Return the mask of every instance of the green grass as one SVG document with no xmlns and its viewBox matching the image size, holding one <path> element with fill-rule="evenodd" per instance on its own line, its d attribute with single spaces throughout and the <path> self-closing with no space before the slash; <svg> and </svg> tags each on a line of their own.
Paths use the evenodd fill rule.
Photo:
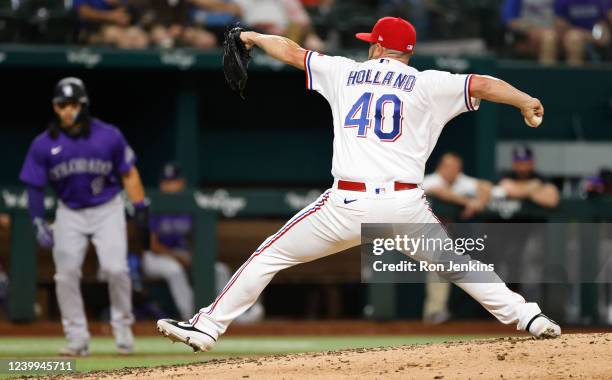
<svg viewBox="0 0 612 380">
<path fill-rule="evenodd" d="M 93 338 L 90 345 L 91 357 L 76 359 L 76 371 L 108 370 L 129 367 L 142 367 L 203 362 L 216 358 L 223 358 L 239 356 L 255 356 L 271 354 L 336 350 L 351 348 L 363 348 L 431 343 L 449 341 L 460 341 L 492 337 L 482 336 L 324 336 L 248 337 L 230 337 L 221 339 L 212 353 L 193 353 L 189 347 L 179 343 L 173 344 L 168 340 L 160 337 L 140 337 L 136 339 L 135 354 L 128 356 L 120 356 L 116 354 L 113 338 Z M 0 359 L 57 358 L 57 352 L 65 343 L 64 338 L 46 337 L 13 337 L 9 338 L 0 338 Z M 0 374 L 0 379 L 10 377 L 6 374 Z"/>
</svg>

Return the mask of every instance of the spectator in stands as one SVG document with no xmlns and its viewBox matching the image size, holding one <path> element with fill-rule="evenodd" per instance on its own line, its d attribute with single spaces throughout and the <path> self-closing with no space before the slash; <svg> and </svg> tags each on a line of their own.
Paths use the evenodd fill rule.
<svg viewBox="0 0 612 380">
<path fill-rule="evenodd" d="M 528 299 L 536 301 L 541 300 L 543 288 L 541 281 L 546 271 L 545 258 L 545 240 L 537 224 L 548 222 L 548 217 L 542 214 L 519 213 L 518 215 L 507 215 L 492 222 L 512 223 L 513 234 L 523 239 L 506 239 L 495 235 L 496 233 L 504 235 L 504 231 L 491 231 L 488 235 L 489 248 L 496 253 L 492 258 L 492 262 L 502 278 L 513 279 L 508 282 L 520 282 L 521 293 Z M 492 197 L 497 198 L 506 198 L 530 201 L 539 206 L 552 209 L 558 206 L 560 199 L 560 194 L 556 186 L 535 170 L 535 155 L 530 147 L 523 145 L 512 148 L 512 167 L 510 171 L 502 174 L 500 182 L 492 191 Z"/>
<path fill-rule="evenodd" d="M 195 24 L 199 25 L 214 34 L 218 41 L 223 41 L 225 31 L 231 26 L 235 25 L 241 20 L 242 12 L 242 8 L 233 0 L 192 0 L 194 7 L 192 14 L 192 18 Z"/>
<path fill-rule="evenodd" d="M 588 197 L 593 197 L 601 195 L 609 196 L 612 195 L 612 170 L 607 168 L 600 168 L 598 175 L 594 176 L 587 177 L 584 183 L 584 190 Z M 0 227 L 2 224 L 0 222 Z"/>
<path fill-rule="evenodd" d="M 533 55 L 537 56 L 540 63 L 549 64 L 556 62 L 558 55 L 558 40 L 555 25 L 554 0 L 505 0 L 502 9 L 502 18 L 508 32 L 511 37 L 514 47 L 519 54 L 526 55 Z"/>
<path fill-rule="evenodd" d="M 80 24 L 79 36 L 80 40 L 92 44 L 101 44 L 114 46 L 125 49 L 135 49 L 146 48 L 149 43 L 149 39 L 145 31 L 135 24 L 133 15 L 129 11 L 126 0 L 73 0 L 73 8 L 77 14 Z"/>
<path fill-rule="evenodd" d="M 514 199 L 522 199 L 529 200 L 542 207 L 555 208 L 558 204 L 560 199 L 559 192 L 555 185 L 549 182 L 546 178 L 535 171 L 535 166 L 534 155 L 531 149 L 526 146 L 518 146 L 513 149 L 512 156 L 512 169 L 509 173 L 504 173 L 498 187 L 494 191 L 495 195 L 504 196 Z"/>
<path fill-rule="evenodd" d="M 488 181 L 477 179 L 466 175 L 462 172 L 463 164 L 461 157 L 457 154 L 452 152 L 448 152 L 443 155 L 434 173 L 425 176 L 422 186 L 427 194 L 446 202 L 456 204 L 464 207 L 460 217 L 467 219 L 472 217 L 484 210 L 489 200 L 492 186 Z"/>
<path fill-rule="evenodd" d="M 439 7 L 435 0 L 378 0 L 379 14 L 384 16 L 388 15 L 392 15 L 396 17 L 400 17 L 410 21 L 416 29 L 417 35 L 420 41 L 428 40 L 429 18 L 430 12 Z"/>
<path fill-rule="evenodd" d="M 303 6 L 310 11 L 315 11 L 320 14 L 325 14 L 329 13 L 329 12 L 335 1 L 336 0 L 300 0 Z"/>
<path fill-rule="evenodd" d="M 596 49 L 604 49 L 610 46 L 610 23 L 612 20 L 611 7 L 609 0 L 555 0 L 555 12 L 557 16 L 557 29 L 562 41 L 563 46 L 568 64 L 574 65 L 578 65 L 582 64 L 588 52 L 593 58 L 599 55 Z"/>
<path fill-rule="evenodd" d="M 144 253 L 142 260 L 142 269 L 145 276 L 151 278 L 162 278 L 167 282 L 176 306 L 182 318 L 186 320 L 192 317 L 194 313 L 194 295 L 189 280 L 188 270 L 190 269 L 192 253 L 189 239 L 193 229 L 193 217 L 189 214 L 159 214 L 152 215 L 150 224 L 151 240 L 151 250 Z M 166 163 L 163 168 L 159 186 L 161 193 L 176 194 L 186 191 L 187 181 L 182 175 L 180 167 L 172 163 Z M 215 280 L 216 292 L 220 293 L 224 286 L 230 279 L 230 272 L 228 266 L 218 261 L 215 265 Z M 258 302 L 239 318 L 238 323 L 256 322 L 264 316 L 264 307 Z"/>
<path fill-rule="evenodd" d="M 443 201 L 463 206 L 462 218 L 470 218 L 484 210 L 489 200 L 492 186 L 488 181 L 481 180 L 465 175 L 462 171 L 463 163 L 461 158 L 457 153 L 449 152 L 442 156 L 434 173 L 425 176 L 422 186 L 427 194 Z M 448 320 L 451 315 L 448 309 L 448 302 L 451 288 L 449 282 L 443 282 L 435 273 L 431 272 L 426 277 L 424 306 L 423 311 L 423 319 L 424 323 L 439 324 Z"/>
<path fill-rule="evenodd" d="M 236 2 L 241 8 L 243 12 L 243 20 L 245 24 L 262 33 L 272 34 L 285 36 L 293 40 L 307 49 L 320 51 L 324 49 L 324 42 L 315 34 L 309 15 L 305 10 L 300 0 L 236 0 Z"/>
<path fill-rule="evenodd" d="M 189 46 L 202 49 L 207 49 L 212 48 L 218 45 L 218 39 L 214 34 L 197 26 L 192 22 L 191 13 L 197 7 L 199 3 L 224 3 L 220 0 L 140 0 L 139 4 L 142 14 L 142 23 L 146 26 L 150 33 L 150 38 L 155 45 L 166 48 L 171 48 L 178 45 Z"/>
</svg>

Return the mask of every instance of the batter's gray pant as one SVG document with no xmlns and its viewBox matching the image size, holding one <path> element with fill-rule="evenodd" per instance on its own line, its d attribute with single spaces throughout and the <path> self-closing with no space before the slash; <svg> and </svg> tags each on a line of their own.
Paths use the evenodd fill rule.
<svg viewBox="0 0 612 380">
<path fill-rule="evenodd" d="M 107 280 L 111 307 L 111 324 L 117 345 L 133 346 L 133 338 L 130 327 L 133 322 L 131 295 L 131 284 L 127 261 L 127 235 L 123 199 L 118 195 L 107 203 L 94 207 L 76 210 L 68 207 L 60 202 L 56 214 L 54 229 L 54 240 L 53 255 L 56 273 L 54 277 L 56 286 L 56 293 L 61 314 L 63 327 L 69 346 L 77 348 L 86 344 L 90 340 L 80 287 L 81 270 L 90 237 L 95 247 L 101 270 Z"/>
</svg>

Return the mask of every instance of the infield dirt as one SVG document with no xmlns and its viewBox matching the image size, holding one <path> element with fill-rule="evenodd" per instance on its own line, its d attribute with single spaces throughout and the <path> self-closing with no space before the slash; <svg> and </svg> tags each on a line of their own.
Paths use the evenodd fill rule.
<svg viewBox="0 0 612 380">
<path fill-rule="evenodd" d="M 183 379 L 212 379 L 216 380 L 235 379 L 453 379 L 612 379 L 612 334 L 593 334 L 569 334 L 553 340 L 536 340 L 526 337 L 503 338 L 492 340 L 480 340 L 458 343 L 449 343 L 348 350 L 327 352 L 280 355 L 251 358 L 216 360 L 196 365 L 170 366 L 155 368 L 127 369 L 110 372 L 98 372 L 77 378 L 130 379 L 160 379 L 164 378 Z"/>
</svg>

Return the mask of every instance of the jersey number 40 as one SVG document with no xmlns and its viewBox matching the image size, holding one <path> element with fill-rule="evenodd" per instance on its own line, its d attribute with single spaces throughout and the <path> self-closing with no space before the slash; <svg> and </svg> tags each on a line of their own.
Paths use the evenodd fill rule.
<svg viewBox="0 0 612 380">
<path fill-rule="evenodd" d="M 376 99 L 374 119 L 375 123 L 374 132 L 382 142 L 393 142 L 402 134 L 403 114 L 403 109 L 401 100 L 395 95 L 391 94 L 386 94 Z M 356 102 L 346 116 L 344 124 L 344 128 L 358 128 L 356 137 L 365 138 L 371 125 L 370 109 L 373 99 L 373 93 L 365 92 Z M 385 107 L 393 107 L 392 129 L 384 128 L 385 124 Z"/>
</svg>

